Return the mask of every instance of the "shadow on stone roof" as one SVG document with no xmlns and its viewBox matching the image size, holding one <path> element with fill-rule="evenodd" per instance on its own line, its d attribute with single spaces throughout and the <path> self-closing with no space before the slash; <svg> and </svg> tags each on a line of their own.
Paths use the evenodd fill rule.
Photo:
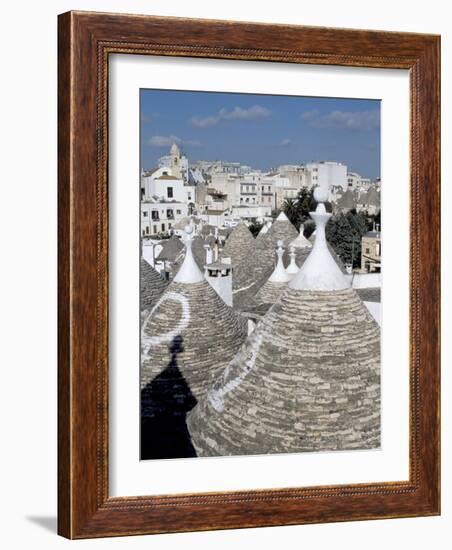
<svg viewBox="0 0 452 550">
<path fill-rule="evenodd" d="M 184 352 L 183 337 L 179 335 L 173 339 L 168 350 L 170 357 L 168 366 L 141 390 L 141 447 L 140 456 L 142 460 L 149 459 L 157 459 L 191 457 L 197 456 L 186 425 L 186 414 L 198 403 L 191 391 L 189 386 L 178 367 L 177 356 Z"/>
</svg>

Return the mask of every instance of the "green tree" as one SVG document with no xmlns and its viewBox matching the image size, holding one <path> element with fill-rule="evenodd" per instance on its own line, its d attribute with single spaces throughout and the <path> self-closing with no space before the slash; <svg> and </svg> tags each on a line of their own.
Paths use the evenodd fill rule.
<svg viewBox="0 0 452 550">
<path fill-rule="evenodd" d="M 345 264 L 351 264 L 354 268 L 360 266 L 361 262 L 361 237 L 368 231 L 367 220 L 365 215 L 361 213 L 357 213 L 355 209 L 344 214 L 342 213 L 331 218 L 326 227 L 326 237 L 328 241 L 338 255 Z"/>
<path fill-rule="evenodd" d="M 247 227 L 255 238 L 263 227 L 263 224 L 258 222 L 255 220 L 253 220 L 249 226 Z"/>
<path fill-rule="evenodd" d="M 309 189 L 306 187 L 302 187 L 295 198 L 286 198 L 282 206 L 282 209 L 293 225 L 298 229 L 302 223 L 305 223 L 309 218 L 309 213 L 315 209 L 316 204 L 313 195 L 313 189 Z"/>
</svg>

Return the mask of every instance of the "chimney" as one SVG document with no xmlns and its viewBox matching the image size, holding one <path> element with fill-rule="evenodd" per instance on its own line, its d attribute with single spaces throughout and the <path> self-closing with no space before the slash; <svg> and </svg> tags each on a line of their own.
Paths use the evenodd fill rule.
<svg viewBox="0 0 452 550">
<path fill-rule="evenodd" d="M 211 266 L 206 268 L 205 277 L 207 281 L 226 304 L 231 307 L 233 302 L 232 295 L 232 271 L 231 258 L 222 258 L 221 262 L 216 262 Z"/>
<path fill-rule="evenodd" d="M 205 243 L 204 248 L 206 252 L 206 265 L 208 265 L 212 263 L 213 261 L 213 251 L 210 245 Z"/>
<path fill-rule="evenodd" d="M 147 261 L 147 263 L 153 267 L 155 267 L 155 266 L 154 244 L 151 239 L 145 239 L 142 243 L 142 253 L 143 259 Z"/>
</svg>

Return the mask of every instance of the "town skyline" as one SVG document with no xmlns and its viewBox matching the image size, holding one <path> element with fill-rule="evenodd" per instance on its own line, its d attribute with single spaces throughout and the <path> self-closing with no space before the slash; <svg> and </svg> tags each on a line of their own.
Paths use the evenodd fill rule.
<svg viewBox="0 0 452 550">
<path fill-rule="evenodd" d="M 176 143 L 192 162 L 199 160 L 239 162 L 264 171 L 286 164 L 302 164 L 313 161 L 336 161 L 347 165 L 349 171 L 357 172 L 371 179 L 380 178 L 380 104 L 379 100 L 330 98 L 213 92 L 197 92 L 147 89 L 140 92 L 141 106 L 141 168 L 148 169 L 154 167 L 172 144 Z"/>
</svg>

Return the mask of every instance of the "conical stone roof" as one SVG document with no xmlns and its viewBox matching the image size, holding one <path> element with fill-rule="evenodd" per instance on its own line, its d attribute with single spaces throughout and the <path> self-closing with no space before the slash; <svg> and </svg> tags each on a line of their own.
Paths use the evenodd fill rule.
<svg viewBox="0 0 452 550">
<path fill-rule="evenodd" d="M 140 258 L 140 311 L 147 311 L 152 309 L 158 301 L 167 287 L 168 283 L 144 258 Z"/>
<path fill-rule="evenodd" d="M 289 220 L 285 214 L 281 212 L 272 225 L 266 234 L 263 235 L 263 239 L 268 241 L 272 243 L 273 249 L 277 244 L 277 240 L 282 240 L 284 247 L 288 247 L 291 241 L 297 238 L 299 234 L 296 228 Z"/>
<path fill-rule="evenodd" d="M 371 206 L 378 207 L 380 207 L 380 194 L 374 186 L 371 186 L 368 191 L 367 194 L 366 199 L 366 203 Z"/>
<path fill-rule="evenodd" d="M 253 300 L 254 305 L 267 304 L 272 304 L 277 301 L 285 289 L 290 278 L 290 276 L 286 271 L 283 264 L 283 259 L 284 250 L 282 247 L 282 241 L 278 241 L 278 247 L 276 252 L 277 256 L 277 263 L 270 277 L 259 290 Z"/>
<path fill-rule="evenodd" d="M 181 338 L 183 351 L 179 354 L 177 364 L 178 368 L 196 399 L 202 397 L 218 375 L 237 352 L 247 336 L 246 321 L 227 306 L 210 285 L 205 281 L 189 284 L 172 282 L 145 323 L 142 332 L 142 344 L 143 350 L 141 373 L 141 388 L 145 386 L 163 372 L 170 362 L 170 348 L 175 338 Z"/>
<path fill-rule="evenodd" d="M 337 205 L 341 208 L 347 209 L 350 210 L 356 207 L 357 198 L 356 197 L 355 193 L 349 189 L 347 189 L 343 195 L 337 200 Z"/>
<path fill-rule="evenodd" d="M 159 260 L 166 260 L 171 262 L 175 262 L 179 256 L 184 247 L 180 239 L 175 236 L 173 236 L 168 239 L 161 241 L 162 248 L 157 258 Z"/>
<path fill-rule="evenodd" d="M 264 317 L 206 396 L 189 415 L 187 424 L 198 456 L 212 456 L 362 449 L 374 448 L 380 446 L 380 332 L 377 325 L 330 255 L 325 238 L 325 226 L 330 214 L 326 213 L 323 203 L 327 196 L 320 188 L 316 198 L 320 203 L 315 214 L 311 214 L 317 224 L 317 236 L 312 252 L 280 298 Z"/>
<path fill-rule="evenodd" d="M 226 305 L 204 278 L 203 274 L 197 266 L 191 251 L 192 238 L 189 238 L 184 262 L 175 278 L 143 324 L 141 336 L 142 351 L 141 374 L 141 384 L 142 390 L 165 371 L 169 367 L 170 361 L 173 369 L 177 367 L 196 400 L 203 396 L 212 382 L 236 353 L 245 339 L 247 332 L 246 321 Z M 152 407 L 142 398 L 142 417 L 152 413 Z M 178 351 L 176 365 L 171 350 L 176 339 Z M 166 389 L 162 385 L 162 393 Z"/>
<path fill-rule="evenodd" d="M 208 394 L 189 415 L 187 425 L 198 456 L 219 456 L 376 448 L 380 443 L 380 341 L 379 328 L 353 289 L 326 292 L 294 290 L 289 287 L 262 320 Z"/>
<path fill-rule="evenodd" d="M 233 230 L 227 239 L 223 251 L 223 255 L 226 257 L 230 257 L 234 271 L 233 284 L 234 288 L 238 286 L 237 278 L 240 278 L 240 269 L 242 265 L 247 265 L 250 261 L 250 256 L 253 255 L 255 248 L 255 239 L 244 222 L 240 221 L 238 225 Z"/>
</svg>

